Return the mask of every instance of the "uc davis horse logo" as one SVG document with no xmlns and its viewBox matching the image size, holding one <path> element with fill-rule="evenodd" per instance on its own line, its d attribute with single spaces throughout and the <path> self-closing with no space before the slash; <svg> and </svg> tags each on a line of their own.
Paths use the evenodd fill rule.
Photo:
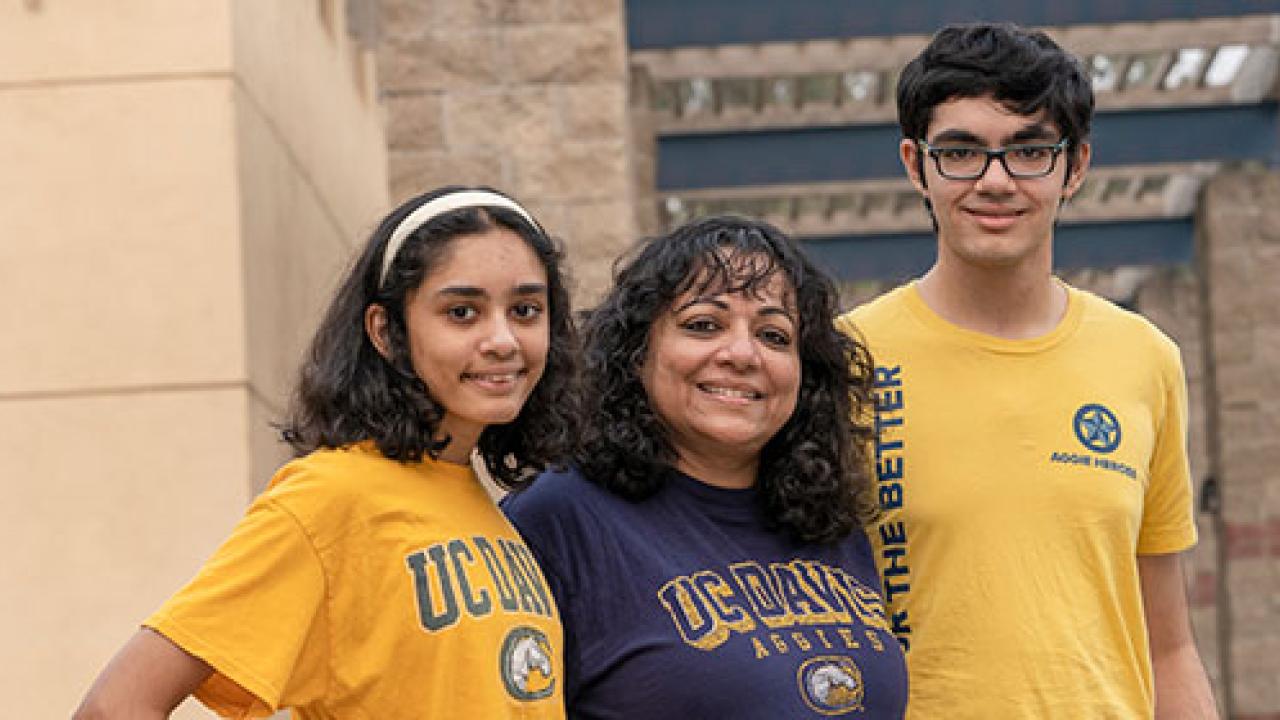
<svg viewBox="0 0 1280 720">
<path fill-rule="evenodd" d="M 1121 427 L 1116 415 L 1108 408 L 1099 404 L 1086 404 L 1078 409 L 1073 419 L 1073 428 L 1077 438 L 1087 449 L 1100 453 L 1110 453 L 1119 446 L 1121 439 Z"/>
<path fill-rule="evenodd" d="M 819 656 L 808 660 L 800 666 L 797 676 L 800 692 L 806 703 L 813 711 L 826 716 L 842 715 L 862 709 L 865 690 L 861 672 L 850 658 L 835 656 Z"/>
<path fill-rule="evenodd" d="M 500 655 L 500 671 L 507 691 L 516 699 L 526 701 L 541 699 L 551 695 L 555 687 L 555 680 L 552 659 L 554 654 L 544 633 L 532 627 L 520 626 L 510 631 L 504 640 Z"/>
</svg>

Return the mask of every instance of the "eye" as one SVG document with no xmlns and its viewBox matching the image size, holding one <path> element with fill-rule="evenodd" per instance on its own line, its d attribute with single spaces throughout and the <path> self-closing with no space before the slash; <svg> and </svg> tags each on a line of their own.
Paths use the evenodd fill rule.
<svg viewBox="0 0 1280 720">
<path fill-rule="evenodd" d="M 971 148 L 955 147 L 948 147 L 946 148 L 936 148 L 934 152 L 945 161 L 952 161 L 961 162 L 974 159 L 977 155 L 977 151 Z"/>
<path fill-rule="evenodd" d="M 697 334 L 711 334 L 720 328 L 719 324 L 716 320 L 706 317 L 697 317 L 685 321 L 680 324 L 680 327 L 685 330 Z"/>
<path fill-rule="evenodd" d="M 762 341 L 771 346 L 779 348 L 784 348 L 790 346 L 792 342 L 791 334 L 782 328 L 774 327 L 765 327 L 758 332 L 758 336 Z"/>
<path fill-rule="evenodd" d="M 1016 146 L 1008 148 L 1008 152 L 1013 155 L 1015 159 L 1019 160 L 1036 161 L 1043 160 L 1049 156 L 1051 149 L 1049 146 L 1034 146 Z"/>
<path fill-rule="evenodd" d="M 449 320 L 456 322 L 468 322 L 474 319 L 478 316 L 478 310 L 474 307 L 470 305 L 453 305 L 446 308 L 445 313 Z"/>
<path fill-rule="evenodd" d="M 536 319 L 542 315 L 544 311 L 541 304 L 533 302 L 521 302 L 513 306 L 510 311 L 512 316 L 518 320 L 527 321 L 531 321 Z"/>
</svg>

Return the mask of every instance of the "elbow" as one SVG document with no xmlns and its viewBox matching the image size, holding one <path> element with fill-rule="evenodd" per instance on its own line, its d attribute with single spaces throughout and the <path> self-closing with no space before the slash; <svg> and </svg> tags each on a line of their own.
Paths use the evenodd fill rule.
<svg viewBox="0 0 1280 720">
<path fill-rule="evenodd" d="M 105 720 L 113 716 L 106 709 L 96 702 L 91 697 L 85 699 L 72 715 L 70 720 Z"/>
<path fill-rule="evenodd" d="M 141 718 L 135 710 L 118 706 L 109 702 L 98 694 L 91 692 L 81 703 L 71 716 L 71 720 L 108 720 L 128 718 Z M 165 717 L 163 714 L 155 717 Z"/>
</svg>

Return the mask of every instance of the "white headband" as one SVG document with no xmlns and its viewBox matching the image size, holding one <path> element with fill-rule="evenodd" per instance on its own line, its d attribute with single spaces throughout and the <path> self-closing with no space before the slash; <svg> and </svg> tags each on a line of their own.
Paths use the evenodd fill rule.
<svg viewBox="0 0 1280 720">
<path fill-rule="evenodd" d="M 455 192 L 436 198 L 421 205 L 401 221 L 393 231 L 389 240 L 384 248 L 378 287 L 385 283 L 389 270 L 405 239 L 416 230 L 437 216 L 458 209 L 471 207 L 495 206 L 510 210 L 518 214 L 541 232 L 541 228 L 528 212 L 513 200 L 497 193 L 479 190 L 468 190 Z"/>
</svg>

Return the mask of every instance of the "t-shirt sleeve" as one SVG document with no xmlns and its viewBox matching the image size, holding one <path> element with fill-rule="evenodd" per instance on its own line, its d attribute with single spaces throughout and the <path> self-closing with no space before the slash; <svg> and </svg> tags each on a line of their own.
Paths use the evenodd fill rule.
<svg viewBox="0 0 1280 720">
<path fill-rule="evenodd" d="M 1159 418 L 1137 551 L 1141 555 L 1163 554 L 1182 551 L 1194 545 L 1197 537 L 1193 514 L 1192 488 L 1187 451 L 1187 393 L 1184 373 L 1176 347 L 1166 339 L 1162 364 L 1163 412 Z"/>
<path fill-rule="evenodd" d="M 304 705 L 323 694 L 326 679 L 321 628 L 324 618 L 325 578 L 314 547 L 298 520 L 280 504 L 267 497 L 257 500 L 230 536 L 193 580 L 142 623 L 213 667 L 215 672 L 194 695 L 214 711 L 230 717 L 266 717 L 283 705 Z"/>
</svg>

